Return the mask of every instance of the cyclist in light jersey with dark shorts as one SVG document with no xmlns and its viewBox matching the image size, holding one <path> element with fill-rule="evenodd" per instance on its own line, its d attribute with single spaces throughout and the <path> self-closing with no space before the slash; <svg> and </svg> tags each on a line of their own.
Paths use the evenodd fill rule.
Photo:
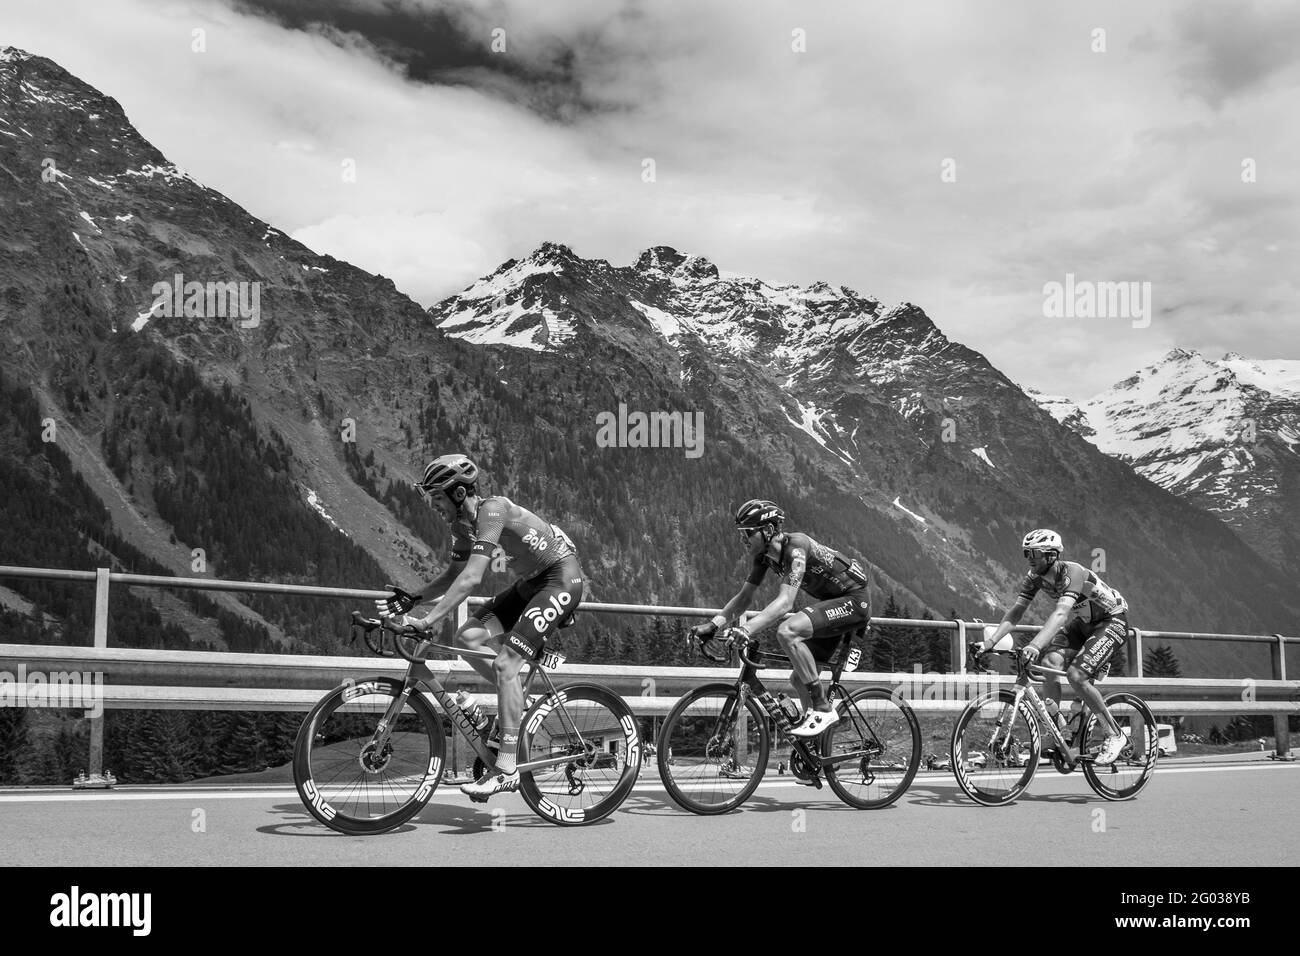
<svg viewBox="0 0 1300 956">
<path fill-rule="evenodd" d="M 1127 740 L 1105 707 L 1103 697 L 1092 681 L 1107 674 L 1112 656 L 1126 638 L 1128 605 L 1121 594 L 1079 563 L 1059 560 L 1064 543 L 1055 531 L 1040 529 L 1027 533 L 1022 542 L 1023 553 L 1031 565 L 1014 602 L 991 637 L 972 646 L 979 653 L 985 653 L 1018 624 L 1040 590 L 1056 600 L 1056 606 L 1038 633 L 1019 649 L 1023 659 L 1036 662 L 1044 649 L 1050 647 L 1041 664 L 1060 670 L 1068 664 L 1067 677 L 1076 694 L 1106 727 L 1108 735 L 1095 761 L 1100 766 L 1115 762 Z M 1059 706 L 1061 690 L 1059 678 L 1044 677 L 1045 696 Z"/>
<path fill-rule="evenodd" d="M 427 633 L 440 625 L 479 585 L 498 546 L 519 579 L 480 608 L 455 634 L 458 644 L 478 650 L 489 644 L 501 646 L 494 661 L 471 657 L 466 662 L 497 688 L 500 748 L 495 771 L 486 771 L 480 779 L 460 789 L 479 802 L 498 792 L 517 790 L 516 749 L 525 693 L 518 678 L 524 663 L 538 659 L 549 635 L 568 621 L 584 596 L 583 576 L 573 544 L 562 531 L 504 496 L 479 497 L 476 486 L 479 470 L 464 454 L 441 456 L 429 464 L 417 488 L 452 524 L 451 562 L 442 575 L 425 589 L 425 593 L 442 594 L 432 612 L 422 618 L 409 616 L 404 620 Z M 412 605 L 395 597 L 378 603 L 383 613 L 406 613 Z"/>
<path fill-rule="evenodd" d="M 806 708 L 802 719 L 790 732 L 797 737 L 814 737 L 841 719 L 828 700 L 819 677 L 818 656 L 808 645 L 813 644 L 824 661 L 846 632 L 869 625 L 870 611 L 866 574 L 857 562 L 802 533 L 780 531 L 786 513 L 771 501 L 751 500 L 739 508 L 734 519 L 752 555 L 751 571 L 744 586 L 711 621 L 693 628 L 691 634 L 702 642 L 709 642 L 723 624 L 748 608 L 759 584 L 770 569 L 780 576 L 780 591 L 774 600 L 734 629 L 742 639 L 778 621 L 777 638 L 790 658 L 795 675 L 792 685 Z M 814 599 L 814 603 L 794 611 L 794 600 L 801 590 Z"/>
</svg>

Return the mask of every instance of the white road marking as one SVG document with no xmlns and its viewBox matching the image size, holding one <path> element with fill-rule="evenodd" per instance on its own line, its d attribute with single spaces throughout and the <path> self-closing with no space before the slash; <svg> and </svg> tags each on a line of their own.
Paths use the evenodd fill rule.
<svg viewBox="0 0 1300 956">
<path fill-rule="evenodd" d="M 72 792 L 41 790 L 26 791 L 0 790 L 0 803 L 110 801 L 249 799 L 280 799 L 298 796 L 293 786 L 269 787 L 250 785 L 230 785 L 209 787 L 170 788 L 153 790 L 126 790 Z M 1193 767 L 1157 767 L 1156 777 L 1177 774 L 1299 769 L 1300 763 L 1279 763 Z M 942 783 L 956 786 L 956 780 L 948 773 L 935 773 L 916 777 L 911 786 Z M 798 788 L 813 793 L 818 791 L 795 782 L 766 779 L 759 784 L 759 789 L 777 789 Z M 666 789 L 660 780 L 640 782 L 633 787 L 634 792 L 662 792 Z M 434 796 L 459 795 L 458 785 L 442 783 Z M 828 787 L 819 792 L 832 796 L 833 792 Z"/>
</svg>

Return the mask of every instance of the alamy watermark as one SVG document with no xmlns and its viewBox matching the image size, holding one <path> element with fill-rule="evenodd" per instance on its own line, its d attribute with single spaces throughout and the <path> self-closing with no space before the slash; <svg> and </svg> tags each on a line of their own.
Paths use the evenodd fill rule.
<svg viewBox="0 0 1300 956">
<path fill-rule="evenodd" d="M 997 691 L 1001 685 L 997 674 L 967 675 L 923 672 L 921 663 L 914 663 L 911 675 L 900 672 L 893 673 L 894 682 L 891 688 L 891 696 L 897 702 L 908 700 L 941 701 L 972 701 L 986 694 Z"/>
<path fill-rule="evenodd" d="M 102 672 L 74 671 L 59 671 L 48 673 L 28 670 L 25 664 L 20 664 L 16 672 L 0 671 L 0 707 L 18 707 L 86 710 L 86 717 L 96 718 L 102 716 L 104 697 Z"/>
<path fill-rule="evenodd" d="M 620 402 L 617 413 L 607 411 L 598 413 L 596 417 L 597 426 L 596 445 L 602 448 L 683 448 L 687 458 L 699 458 L 703 455 L 704 425 L 703 412 L 655 412 L 628 411 L 626 404 Z"/>
<path fill-rule="evenodd" d="M 165 280 L 155 283 L 150 291 L 156 297 L 147 314 L 153 317 L 224 318 L 240 318 L 240 328 L 250 329 L 260 325 L 260 281 L 246 282 L 185 281 L 183 274 L 177 273 L 170 282 Z"/>
<path fill-rule="evenodd" d="M 1053 281 L 1043 285 L 1044 302 L 1043 315 L 1048 318 L 1131 318 L 1133 328 L 1146 328 L 1151 324 L 1152 310 L 1151 282 L 1098 282 L 1076 279 L 1074 273 L 1067 273 L 1064 283 Z"/>
</svg>

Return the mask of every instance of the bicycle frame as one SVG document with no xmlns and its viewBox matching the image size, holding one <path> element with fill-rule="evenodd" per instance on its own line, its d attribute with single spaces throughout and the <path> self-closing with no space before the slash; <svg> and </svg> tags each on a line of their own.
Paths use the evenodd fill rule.
<svg viewBox="0 0 1300 956">
<path fill-rule="evenodd" d="M 793 737 L 788 733 L 789 719 L 758 675 L 760 668 L 790 663 L 788 656 L 757 650 L 757 641 L 747 646 L 737 648 L 742 662 L 741 671 L 737 679 L 735 705 L 737 714 L 743 711 L 746 692 L 755 697 L 774 722 L 780 739 L 789 741 L 793 750 L 805 761 L 807 766 L 820 769 L 878 754 L 884 750 L 871 727 L 863 722 L 851 707 L 848 712 L 853 725 L 861 739 L 873 741 L 874 748 L 857 750 L 844 754 L 825 756 L 818 754 L 809 746 L 810 740 Z M 848 647 L 853 636 L 851 632 L 845 635 L 837 652 L 838 658 L 831 668 L 830 692 L 839 691 L 842 698 L 847 700 L 850 694 L 838 681 L 844 670 Z M 721 721 L 730 720 L 732 716 L 724 712 L 719 715 Z M 752 659 L 747 652 L 752 648 L 757 651 Z"/>
<path fill-rule="evenodd" d="M 368 745 L 380 751 L 387 744 L 392 730 L 410 694 L 419 687 L 431 694 L 451 720 L 453 727 L 459 731 L 487 768 L 495 769 L 495 757 L 484 741 L 483 736 L 424 660 L 401 654 L 410 662 L 401 692 L 389 705 Z M 581 741 L 585 752 L 594 749 L 583 738 L 565 707 L 562 690 L 558 690 L 537 661 L 530 661 L 528 676 L 523 684 L 525 700 L 535 677 L 540 673 L 549 690 L 548 698 L 556 698 L 563 719 L 568 721 L 570 730 Z M 572 762 L 575 755 L 567 754 L 518 764 L 518 772 L 529 772 Z M 493 652 L 427 642 L 430 649 L 447 651 L 461 656 L 492 660 L 497 655 Z M 539 712 L 543 717 L 551 712 L 551 708 Z"/>
<path fill-rule="evenodd" d="M 1071 767 L 1081 760 L 1093 759 L 1081 753 L 1084 742 L 1083 734 L 1087 724 L 1086 718 L 1081 721 L 1075 735 L 1075 748 L 1062 735 L 1031 682 L 1049 676 L 1066 679 L 1067 675 L 1065 671 L 1038 665 L 1026 665 L 1018 663 L 1018 672 L 1014 701 L 1005 706 L 990 744 L 996 749 L 999 745 L 999 737 L 1006 733 L 999 746 L 1004 747 L 1009 746 L 1014 717 L 1023 700 L 1027 699 L 1030 705 L 1029 712 L 1033 716 L 1041 734 L 1044 728 L 1055 744 L 1064 761 Z"/>
</svg>

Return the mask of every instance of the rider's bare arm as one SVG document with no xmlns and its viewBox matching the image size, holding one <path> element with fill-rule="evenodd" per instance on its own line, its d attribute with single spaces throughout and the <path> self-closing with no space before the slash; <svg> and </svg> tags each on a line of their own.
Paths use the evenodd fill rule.
<svg viewBox="0 0 1300 956">
<path fill-rule="evenodd" d="M 439 596 L 443 595 L 465 567 L 465 561 L 453 559 L 439 576 L 434 580 L 430 582 L 422 589 L 421 593 L 430 596 L 429 600 L 437 600 Z"/>
<path fill-rule="evenodd" d="M 776 622 L 792 611 L 799 589 L 797 585 L 793 585 L 783 582 L 777 595 L 772 602 L 750 618 L 744 626 L 752 633 L 756 633 Z"/>
<path fill-rule="evenodd" d="M 725 605 L 720 614 L 714 616 L 711 620 L 715 626 L 721 627 L 738 616 L 740 612 L 748 608 L 757 589 L 756 585 L 746 582 L 735 596 Z"/>
<path fill-rule="evenodd" d="M 409 622 L 426 631 L 431 630 L 450 614 L 479 586 L 490 564 L 490 557 L 483 554 L 472 554 L 466 562 L 453 564 L 449 570 L 459 569 L 443 596 L 428 615 L 423 618 L 409 618 Z"/>
<path fill-rule="evenodd" d="M 991 637 L 984 641 L 985 650 L 990 649 L 1011 631 L 1013 627 L 1019 624 L 1029 606 L 1029 602 L 1022 597 L 1018 597 L 1016 601 L 1004 615 L 1002 620 Z"/>
<path fill-rule="evenodd" d="M 783 577 L 777 597 L 757 614 L 750 619 L 745 626 L 752 634 L 778 621 L 793 609 L 795 600 L 802 584 L 807 565 L 807 557 L 803 547 L 792 547 L 790 553 L 790 567 Z"/>
<path fill-rule="evenodd" d="M 1053 639 L 1068 620 L 1071 611 L 1078 598 L 1078 594 L 1068 593 L 1060 598 L 1048 619 L 1029 645 L 1041 652 Z"/>
</svg>

